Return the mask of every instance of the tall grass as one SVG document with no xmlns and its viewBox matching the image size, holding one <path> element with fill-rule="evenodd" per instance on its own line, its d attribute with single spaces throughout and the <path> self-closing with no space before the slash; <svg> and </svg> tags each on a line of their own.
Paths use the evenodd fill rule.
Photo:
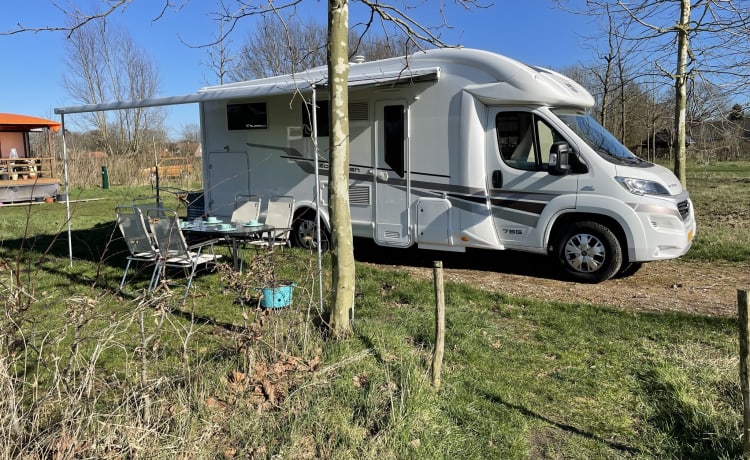
<svg viewBox="0 0 750 460">
<path fill-rule="evenodd" d="M 133 155 L 117 155 L 98 158 L 84 152 L 72 151 L 69 156 L 68 164 L 69 182 L 79 187 L 100 187 L 104 184 L 103 169 L 105 167 L 109 186 L 136 187 L 150 184 L 150 175 L 142 171 L 155 165 L 156 157 L 163 158 L 162 153 L 156 154 L 148 151 Z M 178 178 L 162 179 L 160 185 L 187 190 L 198 188 L 202 178 L 202 163 L 200 158 L 191 156 L 193 167 L 193 172 Z M 57 163 L 57 173 L 59 178 L 63 177 L 62 162 Z"/>
<path fill-rule="evenodd" d="M 344 342 L 331 341 L 325 334 L 325 316 L 318 308 L 315 254 L 286 249 L 255 265 L 273 263 L 276 276 L 297 280 L 292 306 L 278 310 L 257 309 L 257 277 L 253 272 L 235 273 L 226 266 L 201 273 L 185 305 L 181 286 L 164 282 L 153 295 L 144 295 L 148 274 L 137 275 L 122 294 L 117 291 L 126 249 L 114 225 L 113 206 L 152 192 L 149 186 L 75 189 L 72 194 L 74 264 L 69 266 L 64 206 L 47 204 L 0 208 L 0 296 L 6 301 L 0 324 L 0 457 L 5 458 L 680 458 L 737 458 L 741 452 L 735 320 L 676 314 L 633 314 L 589 305 L 531 301 L 456 283 L 446 283 L 447 339 L 442 388 L 437 392 L 430 386 L 429 369 L 434 324 L 432 283 L 413 279 L 404 272 L 358 264 L 353 336 Z M 746 217 L 700 222 L 714 213 L 741 213 L 740 205 L 715 203 L 717 191 L 742 174 L 723 168 L 692 173 L 689 183 L 702 230 L 694 248 L 702 259 L 727 261 L 733 251 L 747 250 L 748 240 L 723 238 L 746 223 Z M 324 259 L 324 292 L 329 293 L 329 259 Z M 167 194 L 168 205 L 185 211 L 173 195 Z"/>
</svg>

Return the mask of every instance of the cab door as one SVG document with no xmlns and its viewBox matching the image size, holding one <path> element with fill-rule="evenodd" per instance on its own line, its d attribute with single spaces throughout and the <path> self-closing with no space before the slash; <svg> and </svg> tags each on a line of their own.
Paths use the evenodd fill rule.
<svg viewBox="0 0 750 460">
<path fill-rule="evenodd" d="M 391 246 L 407 246 L 411 245 L 409 203 L 410 199 L 409 164 L 408 108 L 405 100 L 386 100 L 376 102 L 375 106 L 374 155 L 372 172 L 375 195 L 374 218 L 374 239 L 377 244 Z"/>
<path fill-rule="evenodd" d="M 544 231 L 551 209 L 575 208 L 578 183 L 578 174 L 555 175 L 548 172 L 550 148 L 554 142 L 565 140 L 542 113 L 526 108 L 501 108 L 491 107 L 488 112 L 487 153 L 488 188 L 491 202 L 492 217 L 499 240 L 505 247 L 538 247 L 544 244 Z"/>
</svg>

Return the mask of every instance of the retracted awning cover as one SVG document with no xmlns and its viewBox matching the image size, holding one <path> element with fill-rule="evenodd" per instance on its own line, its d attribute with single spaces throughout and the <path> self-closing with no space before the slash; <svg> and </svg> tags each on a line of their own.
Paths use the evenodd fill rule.
<svg viewBox="0 0 750 460">
<path fill-rule="evenodd" d="M 283 94 L 289 94 L 295 91 L 308 92 L 313 86 L 322 88 L 327 86 L 326 72 L 319 70 L 293 75 L 287 75 L 256 80 L 203 88 L 196 93 L 176 96 L 127 101 L 119 101 L 107 103 L 55 108 L 55 114 L 67 114 L 149 107 L 164 106 L 242 98 L 265 97 Z M 440 68 L 436 67 L 417 68 L 415 69 L 402 67 L 390 69 L 374 69 L 369 72 L 351 72 L 349 80 L 349 87 L 376 86 L 395 84 L 412 81 L 427 81 L 439 79 Z"/>
</svg>

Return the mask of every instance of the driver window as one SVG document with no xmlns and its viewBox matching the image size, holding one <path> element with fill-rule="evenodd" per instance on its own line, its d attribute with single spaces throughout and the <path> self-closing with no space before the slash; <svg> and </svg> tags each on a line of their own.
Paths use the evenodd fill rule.
<svg viewBox="0 0 750 460">
<path fill-rule="evenodd" d="M 542 119 L 527 112 L 501 112 L 496 115 L 496 129 L 500 154 L 504 162 L 513 168 L 532 171 L 544 170 L 548 167 L 550 150 L 554 142 L 565 140 Z"/>
<path fill-rule="evenodd" d="M 544 121 L 541 118 L 535 117 L 539 143 L 539 150 L 541 154 L 541 168 L 546 169 L 549 164 L 549 158 L 551 149 L 554 143 L 560 141 L 565 141 L 562 137 Z"/>
<path fill-rule="evenodd" d="M 496 128 L 499 148 L 503 160 L 509 165 L 515 168 L 521 169 L 532 170 L 536 170 L 534 139 L 532 117 L 531 113 L 521 112 L 502 112 L 497 114 L 496 119 Z"/>
</svg>

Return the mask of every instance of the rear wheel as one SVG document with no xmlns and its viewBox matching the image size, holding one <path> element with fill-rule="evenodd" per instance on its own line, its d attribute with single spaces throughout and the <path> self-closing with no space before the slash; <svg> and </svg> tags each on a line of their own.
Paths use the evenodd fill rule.
<svg viewBox="0 0 750 460">
<path fill-rule="evenodd" d="M 292 229 L 292 238 L 295 245 L 302 248 L 310 250 L 317 249 L 316 213 L 312 210 L 308 210 L 294 218 Z M 325 226 L 322 226 L 320 233 L 322 243 L 321 247 L 322 251 L 328 251 L 330 244 L 330 236 Z"/>
<path fill-rule="evenodd" d="M 565 273 L 577 281 L 591 283 L 596 283 L 607 280 L 616 274 L 621 268 L 623 261 L 622 249 L 618 240 L 611 230 L 598 222 L 585 221 L 571 224 L 562 233 L 555 246 L 555 253 Z"/>
</svg>

